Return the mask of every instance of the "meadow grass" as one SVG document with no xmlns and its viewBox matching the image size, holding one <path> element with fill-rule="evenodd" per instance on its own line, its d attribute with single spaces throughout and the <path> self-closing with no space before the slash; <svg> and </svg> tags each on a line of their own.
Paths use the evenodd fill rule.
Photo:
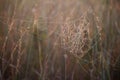
<svg viewBox="0 0 120 80">
<path fill-rule="evenodd" d="M 102 0 L 98 1 L 92 0 L 77 0 L 71 1 L 67 0 L 61 1 L 63 0 L 44 0 L 46 1 L 40 0 L 31 1 L 27 0 L 7 0 L 5 1 L 1 0 L 0 5 L 1 3 L 0 10 L 0 67 L 0 80 L 112 80 L 112 76 L 111 72 L 114 68 L 119 70 L 119 54 L 120 50 L 119 49 L 120 39 L 119 34 L 120 34 L 119 30 L 118 11 L 118 4 L 117 8 L 111 3 L 107 3 L 111 0 Z M 117 69 L 116 67 L 117 64 Z"/>
</svg>

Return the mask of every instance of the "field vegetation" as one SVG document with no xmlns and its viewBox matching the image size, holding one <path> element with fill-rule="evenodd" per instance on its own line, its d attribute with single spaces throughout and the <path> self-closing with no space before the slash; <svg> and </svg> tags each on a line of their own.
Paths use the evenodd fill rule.
<svg viewBox="0 0 120 80">
<path fill-rule="evenodd" d="M 120 75 L 119 77 L 120 71 L 120 0 L 0 0 L 0 80 L 120 80 Z"/>
</svg>

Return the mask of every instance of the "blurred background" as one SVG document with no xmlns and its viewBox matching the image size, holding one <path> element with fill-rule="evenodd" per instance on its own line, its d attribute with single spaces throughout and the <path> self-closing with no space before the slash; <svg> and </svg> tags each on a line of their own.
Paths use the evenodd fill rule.
<svg viewBox="0 0 120 80">
<path fill-rule="evenodd" d="M 13 0 L 0 0 L 0 80 L 120 80 L 120 48 L 119 50 L 120 44 L 120 1 L 118 0 L 70 0 Z"/>
</svg>

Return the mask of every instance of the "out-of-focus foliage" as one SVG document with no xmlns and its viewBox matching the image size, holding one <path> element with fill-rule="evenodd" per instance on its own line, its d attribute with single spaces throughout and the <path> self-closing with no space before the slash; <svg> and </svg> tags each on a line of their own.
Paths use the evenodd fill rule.
<svg viewBox="0 0 120 80">
<path fill-rule="evenodd" d="M 120 2 L 117 0 L 70 0 L 30 0 L 0 0 L 0 80 L 110 80 L 114 80 L 120 79 L 117 75 L 116 79 L 113 76 L 119 74 L 119 57 L 120 49 L 119 51 L 120 43 L 120 13 L 120 5 L 119 7 Z"/>
</svg>

